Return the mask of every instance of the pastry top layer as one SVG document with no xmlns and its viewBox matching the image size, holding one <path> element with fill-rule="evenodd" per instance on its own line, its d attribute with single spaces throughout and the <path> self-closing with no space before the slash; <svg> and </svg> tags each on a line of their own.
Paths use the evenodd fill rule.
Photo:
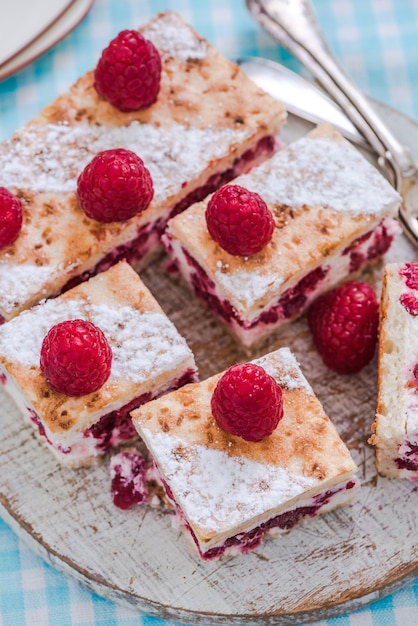
<svg viewBox="0 0 418 626">
<path fill-rule="evenodd" d="M 400 202 L 400 196 L 370 163 L 329 125 L 322 125 L 303 138 L 276 153 L 273 157 L 248 173 L 237 178 L 233 182 L 260 194 L 272 211 L 276 224 L 272 240 L 260 253 L 246 258 L 232 256 L 220 248 L 208 234 L 205 218 L 206 200 L 194 205 L 169 222 L 168 231 L 197 261 L 216 284 L 219 294 L 227 299 L 245 319 L 250 319 L 266 308 L 310 270 L 318 266 L 372 228 L 386 216 L 395 216 Z"/>
<path fill-rule="evenodd" d="M 418 431 L 418 410 L 416 390 L 418 382 L 414 375 L 414 369 L 418 364 L 418 263 L 390 263 L 385 266 L 381 299 L 378 356 L 378 396 L 375 423 L 373 427 L 375 434 L 371 438 L 371 442 L 378 446 L 395 445 L 393 455 L 397 456 L 397 446 L 407 435 L 415 435 Z M 412 276 L 412 280 L 408 280 L 408 274 Z"/>
<path fill-rule="evenodd" d="M 48 300 L 21 314 L 0 327 L 0 363 L 4 369 L 16 382 L 54 441 L 65 441 L 69 445 L 76 434 L 82 432 L 102 415 L 118 408 L 144 393 L 151 392 L 187 369 L 195 366 L 193 356 L 185 341 L 179 334 L 134 270 L 125 262 L 121 262 L 110 269 L 83 283 L 54 299 Z M 112 364 L 110 377 L 104 385 L 96 392 L 79 397 L 70 397 L 52 390 L 47 383 L 39 367 L 40 352 L 43 339 L 51 327 L 57 323 L 71 319 L 87 319 L 103 330 L 112 350 Z"/>
<path fill-rule="evenodd" d="M 59 97 L 36 117 L 0 146 L 0 184 L 20 195 L 24 206 L 24 226 L 16 242 L 0 254 L 0 312 L 6 319 L 32 304 L 51 291 L 50 283 L 54 294 L 73 276 L 80 272 L 89 257 L 93 262 L 120 243 L 135 238 L 140 227 L 168 214 L 171 208 L 194 188 L 205 183 L 211 174 L 230 166 L 234 158 L 264 135 L 277 133 L 286 116 L 283 107 L 253 84 L 238 67 L 227 60 L 174 13 L 167 12 L 157 15 L 142 31 L 159 49 L 163 62 L 161 88 L 156 103 L 145 110 L 127 113 L 120 112 L 96 93 L 92 71 L 87 72 L 68 92 Z M 77 176 L 98 151 L 122 146 L 137 153 L 150 171 L 154 185 L 154 200 L 145 212 L 123 223 L 102 224 L 87 218 L 78 206 L 75 193 Z"/>
<path fill-rule="evenodd" d="M 247 442 L 220 429 L 214 420 L 210 408 L 211 395 L 221 374 L 216 375 L 201 383 L 188 385 L 132 412 L 133 423 L 148 447 L 177 502 L 199 541 L 212 543 L 253 526 L 277 513 L 294 505 L 301 496 L 325 490 L 343 481 L 356 467 L 348 451 L 303 375 L 295 358 L 288 348 L 282 348 L 254 361 L 265 368 L 283 388 L 284 416 L 273 434 L 259 443 Z"/>
</svg>

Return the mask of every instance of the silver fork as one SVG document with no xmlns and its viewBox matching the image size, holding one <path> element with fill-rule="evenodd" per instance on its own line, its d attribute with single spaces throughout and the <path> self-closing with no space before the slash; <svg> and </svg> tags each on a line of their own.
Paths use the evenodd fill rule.
<svg viewBox="0 0 418 626">
<path fill-rule="evenodd" d="M 377 113 L 369 102 L 344 71 L 329 47 L 315 15 L 313 8 L 309 0 L 246 0 L 247 7 L 251 14 L 270 34 L 293 54 L 318 80 L 339 105 L 367 140 L 377 155 L 379 167 L 384 171 L 393 185 L 403 197 L 403 203 L 399 211 L 399 220 L 406 235 L 418 248 L 418 166 L 407 147 L 401 144 Z"/>
</svg>

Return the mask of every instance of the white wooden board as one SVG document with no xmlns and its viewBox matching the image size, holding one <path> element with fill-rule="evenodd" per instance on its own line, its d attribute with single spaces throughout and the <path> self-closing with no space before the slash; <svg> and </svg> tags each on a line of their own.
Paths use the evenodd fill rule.
<svg viewBox="0 0 418 626">
<path fill-rule="evenodd" d="M 352 507 L 343 508 L 315 520 L 306 521 L 287 535 L 267 542 L 254 552 L 230 560 L 205 563 L 189 550 L 179 531 L 172 528 L 169 514 L 141 507 L 123 512 L 111 503 L 108 461 L 90 470 L 64 470 L 36 438 L 2 391 L 0 398 L 0 415 L 2 430 L 0 441 L 0 515 L 30 547 L 53 565 L 98 594 L 146 613 L 190 623 L 280 625 L 316 620 L 361 606 L 395 589 L 408 577 L 417 573 L 418 557 L 417 484 L 387 480 L 376 476 L 373 450 L 367 443 L 375 407 L 376 360 L 357 376 L 339 376 L 327 370 L 313 348 L 305 321 L 301 320 L 293 325 L 264 351 L 288 344 L 296 354 L 304 371 L 359 465 L 362 488 L 359 501 Z M 244 358 L 228 335 L 203 307 L 192 301 L 186 290 L 169 279 L 157 264 L 145 271 L 143 277 L 170 317 L 184 335 L 195 352 L 202 378 Z M 418 152 L 418 126 L 396 112 L 380 107 L 402 141 L 407 141 L 417 156 Z M 390 260 L 418 260 L 418 252 L 401 235 L 389 255 Z M 284 133 L 286 140 L 307 131 L 308 125 L 292 119 Z M 377 267 L 369 277 L 380 290 L 381 268 Z"/>
</svg>

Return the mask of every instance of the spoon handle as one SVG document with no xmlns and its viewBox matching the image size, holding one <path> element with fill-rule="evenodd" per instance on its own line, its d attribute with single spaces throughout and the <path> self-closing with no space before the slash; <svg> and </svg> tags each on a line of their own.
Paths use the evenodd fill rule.
<svg viewBox="0 0 418 626">
<path fill-rule="evenodd" d="M 416 169 L 410 151 L 398 141 L 361 92 L 343 70 L 327 44 L 309 0 L 246 0 L 247 7 L 256 20 L 277 40 L 307 67 L 342 108 L 368 141 L 380 158 L 380 166 L 392 169 L 393 184 L 400 190 L 402 184 L 401 176 L 410 176 Z"/>
</svg>

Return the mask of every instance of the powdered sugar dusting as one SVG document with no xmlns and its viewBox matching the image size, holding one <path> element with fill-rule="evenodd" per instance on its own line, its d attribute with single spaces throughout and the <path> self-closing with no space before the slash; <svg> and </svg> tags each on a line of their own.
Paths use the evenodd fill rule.
<svg viewBox="0 0 418 626">
<path fill-rule="evenodd" d="M 37 192 L 75 192 L 77 176 L 98 152 L 113 148 L 123 148 L 134 151 L 144 162 L 151 174 L 154 186 L 154 201 L 161 202 L 179 191 L 183 183 L 199 175 L 212 161 L 224 156 L 232 144 L 241 142 L 250 135 L 250 131 L 242 130 L 208 128 L 204 129 L 192 128 L 173 123 L 168 127 L 159 127 L 135 121 L 129 125 L 121 127 L 109 127 L 82 123 L 71 126 L 64 124 L 29 125 L 17 132 L 0 146 L 0 184 L 8 188 L 30 189 Z"/>
<path fill-rule="evenodd" d="M 200 39 L 192 29 L 179 18 L 176 14 L 168 12 L 163 17 L 148 24 L 142 31 L 145 37 L 151 40 L 162 56 L 175 58 L 181 61 L 186 61 L 189 59 L 202 59 L 206 57 L 208 49 L 207 42 Z"/>
<path fill-rule="evenodd" d="M 49 329 L 56 323 L 71 319 L 88 319 L 103 331 L 112 349 L 113 359 L 110 379 L 128 379 L 139 384 L 157 373 L 178 367 L 191 353 L 185 341 L 179 334 L 168 318 L 163 313 L 141 313 L 135 309 L 127 306 L 113 307 L 102 304 L 92 304 L 80 299 L 58 299 L 46 301 L 31 311 L 27 311 L 0 327 L 0 352 L 7 358 L 28 367 L 38 367 L 42 342 Z"/>
<path fill-rule="evenodd" d="M 166 433 L 153 434 L 148 429 L 143 428 L 144 439 L 152 441 L 153 453 L 158 462 L 177 501 L 189 521 L 200 526 L 204 530 L 210 532 L 221 532 L 239 524 L 244 524 L 250 519 L 284 503 L 293 498 L 318 485 L 320 480 L 293 474 L 281 467 L 257 462 L 247 458 L 236 457 L 206 446 L 188 444 L 184 454 L 179 456 L 178 451 L 181 447 L 184 451 L 184 442 Z"/>
<path fill-rule="evenodd" d="M 27 302 L 27 297 L 31 292 L 34 285 L 38 286 L 47 283 L 53 274 L 53 269 L 49 266 L 38 266 L 27 263 L 23 265 L 17 265 L 12 262 L 8 263 L 5 257 L 0 264 L 0 291 L 2 299 L 1 304 L 2 310 L 6 313 L 12 312 L 15 308 L 20 306 Z"/>
<path fill-rule="evenodd" d="M 303 374 L 296 358 L 289 348 L 284 347 L 271 354 L 268 354 L 253 361 L 264 368 L 266 372 L 274 378 L 280 386 L 288 390 L 300 388 L 304 389 L 308 394 L 313 395 L 313 390 Z"/>
<path fill-rule="evenodd" d="M 235 269 L 234 272 L 226 272 L 222 269 L 215 271 L 216 283 L 226 293 L 230 293 L 239 294 L 239 298 L 245 308 L 250 307 L 261 298 L 265 297 L 266 293 L 273 291 L 275 294 L 283 281 L 282 277 L 276 275 L 278 273 L 268 272 L 264 267 L 262 272 L 256 270 L 246 271 L 245 265 L 243 269 Z"/>
<path fill-rule="evenodd" d="M 394 203 L 400 203 L 400 196 L 369 162 L 361 156 L 359 152 L 347 143 L 324 138 L 308 138 L 304 137 L 292 144 L 287 148 L 276 153 L 270 161 L 239 178 L 241 184 L 260 194 L 267 203 L 274 204 L 279 203 L 294 207 L 311 206 L 325 206 L 337 211 L 348 212 L 354 214 L 368 214 L 385 215 Z"/>
</svg>

